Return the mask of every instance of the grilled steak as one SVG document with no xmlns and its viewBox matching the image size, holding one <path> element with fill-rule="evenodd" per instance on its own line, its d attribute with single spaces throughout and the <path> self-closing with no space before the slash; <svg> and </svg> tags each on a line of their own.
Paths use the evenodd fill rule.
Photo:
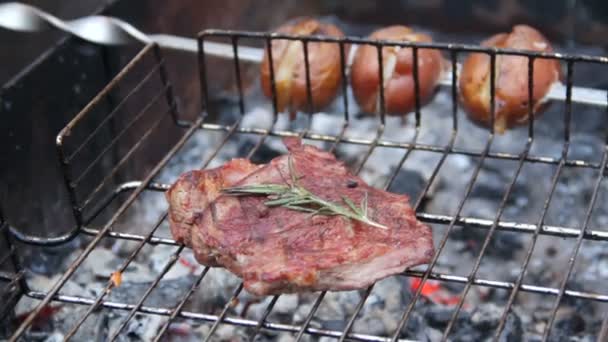
<svg viewBox="0 0 608 342">
<path fill-rule="evenodd" d="M 169 218 L 171 232 L 175 240 L 188 246 L 190 246 L 191 229 L 195 219 L 200 215 L 210 202 L 216 199 L 220 194 L 223 188 L 232 186 L 259 167 L 251 163 L 245 159 L 234 159 L 220 167 L 203 171 L 199 170 L 190 171 L 182 174 L 178 180 L 166 193 L 166 197 L 170 205 Z"/>
<path fill-rule="evenodd" d="M 217 169 L 185 173 L 167 193 L 170 209 L 170 222 L 174 238 L 191 246 L 199 263 L 212 266 L 222 266 L 243 278 L 245 287 L 249 292 L 260 295 L 319 290 L 348 290 L 361 288 L 387 276 L 399 273 L 412 266 L 427 263 L 434 254 L 431 229 L 417 221 L 413 210 L 408 204 L 407 196 L 394 194 L 372 188 L 351 173 L 332 154 L 301 143 L 299 139 L 289 138 L 284 141 L 290 153 L 275 158 L 268 164 L 257 166 L 240 159 L 234 160 Z M 280 206 L 270 207 L 264 203 L 269 199 L 265 196 L 234 196 L 220 192 L 225 187 L 270 184 L 292 185 L 292 172 L 297 173 L 297 184 L 311 193 L 333 203 L 344 203 L 346 197 L 353 203 L 362 203 L 367 196 L 367 216 L 374 222 L 387 227 L 383 229 L 340 215 L 315 215 Z"/>
</svg>

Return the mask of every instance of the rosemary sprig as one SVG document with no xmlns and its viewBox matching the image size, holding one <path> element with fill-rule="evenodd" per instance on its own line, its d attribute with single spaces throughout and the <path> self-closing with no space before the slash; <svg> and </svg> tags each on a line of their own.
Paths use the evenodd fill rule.
<svg viewBox="0 0 608 342">
<path fill-rule="evenodd" d="M 302 178 L 296 175 L 291 158 L 289 157 L 288 162 L 291 180 L 291 184 L 258 184 L 232 187 L 223 189 L 224 193 L 237 196 L 254 195 L 265 195 L 269 199 L 263 203 L 269 207 L 284 207 L 292 210 L 306 212 L 312 215 L 339 215 L 382 229 L 388 229 L 388 227 L 373 221 L 368 216 L 368 196 L 366 192 L 359 207 L 353 201 L 346 197 L 341 197 L 345 205 L 325 200 L 312 193 L 299 184 L 298 180 Z"/>
</svg>

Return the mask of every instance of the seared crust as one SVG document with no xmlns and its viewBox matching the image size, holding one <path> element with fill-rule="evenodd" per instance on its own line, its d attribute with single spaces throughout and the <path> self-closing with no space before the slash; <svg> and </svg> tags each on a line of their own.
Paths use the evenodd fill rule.
<svg viewBox="0 0 608 342">
<path fill-rule="evenodd" d="M 359 223 L 340 216 L 316 216 L 280 207 L 269 208 L 264 205 L 265 197 L 220 195 L 196 218 L 191 230 L 193 250 L 198 261 L 203 264 L 213 266 L 221 265 L 243 278 L 245 288 L 251 293 L 263 295 L 302 291 L 331 290 L 347 290 L 361 288 L 387 276 L 399 273 L 412 266 L 427 263 L 433 255 L 432 235 L 430 228 L 417 221 L 413 210 L 409 205 L 407 196 L 394 194 L 375 189 L 365 184 L 363 180 L 353 175 L 331 154 L 310 146 L 301 144 L 299 139 L 286 139 L 285 143 L 290 153 L 301 186 L 328 200 L 339 202 L 345 195 L 355 203 L 360 203 L 367 192 L 371 219 L 390 228 L 385 230 Z M 286 183 L 289 178 L 288 155 L 284 155 L 257 169 L 235 184 L 239 186 L 268 183 Z M 359 184 L 354 188 L 348 187 L 349 180 Z"/>
<path fill-rule="evenodd" d="M 495 102 L 495 129 L 498 133 L 502 133 L 508 128 L 521 124 L 527 123 L 529 111 L 528 104 L 528 59 L 522 56 L 502 55 L 497 55 L 496 59 Z M 462 102 L 470 118 L 475 122 L 488 127 L 491 121 L 490 108 L 490 58 L 487 54 L 473 53 L 468 56 L 463 65 L 459 84 Z M 550 44 L 544 36 L 536 30 L 528 26 L 522 25 L 516 25 L 510 33 L 499 33 L 482 42 L 482 46 L 548 52 L 553 52 Z M 559 62 L 553 59 L 536 58 L 534 62 L 533 87 L 533 114 L 541 113 L 542 106 L 542 99 L 547 93 L 553 83 L 559 80 L 561 74 Z"/>
<path fill-rule="evenodd" d="M 190 232 L 196 218 L 202 214 L 209 204 L 218 197 L 223 187 L 231 186 L 258 168 L 259 166 L 255 165 L 244 159 L 233 159 L 222 166 L 217 168 L 206 170 L 196 170 L 187 172 L 181 175 L 178 179 L 165 194 L 166 199 L 170 205 L 168 216 L 172 235 L 177 242 L 191 246 Z"/>
<path fill-rule="evenodd" d="M 396 65 L 388 80 L 384 79 L 385 85 L 384 93 L 386 113 L 392 115 L 404 115 L 412 111 L 415 107 L 415 86 L 413 72 L 413 59 L 412 48 L 401 48 L 395 53 L 395 47 L 383 47 L 384 66 L 392 53 L 396 55 Z M 353 93 L 358 104 L 366 113 L 378 113 L 380 79 L 377 47 L 370 45 L 361 45 L 357 50 L 351 69 L 351 82 Z M 421 105 L 427 102 L 433 94 L 442 71 L 442 58 L 439 50 L 429 49 L 418 49 L 418 74 Z M 432 42 L 431 37 L 425 34 L 415 32 L 405 26 L 391 26 L 373 32 L 368 38 L 373 39 L 398 40 L 416 42 Z"/>
</svg>

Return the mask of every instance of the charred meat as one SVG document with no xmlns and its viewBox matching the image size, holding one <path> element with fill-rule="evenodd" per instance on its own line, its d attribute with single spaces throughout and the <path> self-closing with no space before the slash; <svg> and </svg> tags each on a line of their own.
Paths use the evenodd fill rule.
<svg viewBox="0 0 608 342">
<path fill-rule="evenodd" d="M 264 165 L 255 165 L 241 159 L 235 159 L 216 169 L 189 172 L 182 175 L 166 194 L 170 207 L 170 224 L 174 238 L 192 248 L 198 261 L 204 265 L 224 267 L 243 278 L 245 288 L 252 293 L 260 295 L 319 290 L 350 290 L 365 287 L 380 279 L 402 272 L 409 267 L 429 262 L 434 252 L 430 228 L 417 221 L 414 211 L 409 205 L 407 196 L 390 193 L 373 188 L 352 173 L 331 154 L 309 145 L 303 145 L 299 139 L 290 138 L 284 140 L 289 152 Z"/>
</svg>

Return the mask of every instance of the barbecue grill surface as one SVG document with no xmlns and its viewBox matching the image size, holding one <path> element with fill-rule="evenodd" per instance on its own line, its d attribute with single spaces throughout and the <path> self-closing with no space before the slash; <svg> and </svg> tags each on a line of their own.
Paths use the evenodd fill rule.
<svg viewBox="0 0 608 342">
<path fill-rule="evenodd" d="M 408 330 L 422 304 L 431 301 L 422 284 L 440 284 L 444 290 L 456 289 L 441 333 L 449 338 L 467 309 L 467 300 L 473 289 L 481 288 L 504 293 L 499 305 L 503 307 L 489 336 L 499 336 L 512 323 L 518 296 L 539 296 L 552 304 L 540 335 L 548 339 L 557 329 L 561 303 L 576 301 L 602 307 L 608 300 L 606 286 L 572 288 L 569 280 L 576 274 L 577 260 L 586 243 L 607 243 L 608 232 L 591 226 L 594 211 L 601 203 L 608 149 L 601 143 L 592 158 L 580 157 L 575 134 L 576 104 L 572 104 L 571 86 L 577 85 L 576 72 L 592 66 L 608 66 L 608 58 L 577 54 L 542 54 L 484 49 L 470 45 L 434 43 L 414 46 L 414 53 L 425 47 L 440 49 L 450 64 L 451 83 L 436 95 L 449 105 L 432 110 L 419 106 L 404 122 L 381 114 L 376 118 L 360 118 L 344 77 L 343 94 L 323 114 L 300 113 L 295 123 L 287 123 L 271 101 L 265 103 L 266 117 L 254 111 L 261 97 L 249 83 L 251 65 L 238 60 L 239 44 L 268 48 L 271 39 L 326 40 L 341 46 L 342 65 L 347 66 L 345 44 L 364 43 L 381 44 L 350 36 L 344 39 L 284 36 L 271 38 L 269 33 L 226 30 L 206 30 L 198 36 L 199 47 L 214 40 L 230 44 L 236 56 L 222 62 L 199 51 L 198 58 L 202 114 L 182 113 L 167 74 L 167 63 L 160 48 L 152 43 L 142 47 L 89 103 L 60 131 L 55 145 L 76 228 L 54 237 L 41 237 L 15 228 L 0 214 L 0 230 L 13 245 L 0 264 L 11 262 L 16 267 L 0 274 L 0 279 L 8 282 L 6 303 L 16 302 L 19 292 L 36 304 L 11 331 L 13 339 L 34 334 L 42 316 L 49 315 L 50 308 L 60 306 L 84 308 L 64 336 L 73 338 L 99 308 L 123 314 L 106 337 L 112 341 L 126 332 L 137 316 L 163 317 L 154 340 L 160 340 L 185 319 L 207 324 L 206 338 L 213 339 L 224 326 L 245 327 L 250 338 L 262 333 L 287 332 L 298 338 L 323 336 L 366 341 L 384 341 L 400 338 L 416 338 Z M 235 315 L 232 311 L 244 294 L 242 282 L 235 285 L 231 296 L 209 310 L 189 310 L 188 305 L 199 295 L 205 295 L 205 281 L 214 270 L 194 267 L 192 274 L 182 276 L 189 285 L 166 305 L 149 300 L 162 290 L 169 273 L 187 260 L 188 249 L 160 232 L 166 228 L 167 215 L 163 207 L 152 210 L 156 221 L 149 225 L 129 228 L 129 217 L 141 212 L 141 206 L 154 203 L 148 199 L 162 195 L 187 160 L 197 160 L 200 168 L 212 167 L 233 156 L 266 162 L 279 152 L 279 138 L 299 136 L 345 158 L 355 172 L 377 179 L 378 186 L 390 189 L 400 182 L 411 184 L 416 177 L 402 178 L 401 170 L 427 156 L 435 161 L 414 191 L 413 203 L 419 220 L 434 226 L 436 253 L 429 266 L 406 271 L 395 279 L 413 284 L 411 298 L 396 312 L 393 329 L 383 336 L 356 330 L 357 319 L 365 314 L 376 285 L 361 291 L 347 322 L 338 328 L 314 325 L 314 318 L 329 293 L 317 293 L 301 320 L 287 324 L 269 318 L 280 297 L 272 297 L 258 319 Z M 505 137 L 471 126 L 459 110 L 456 67 L 459 60 L 470 51 L 481 51 L 495 57 L 510 52 L 529 58 L 555 58 L 565 69 L 566 101 L 553 105 L 561 108 Z M 41 289 L 33 288 L 20 264 L 18 245 L 24 243 L 48 250 L 56 246 L 79 246 L 51 287 Z M 91 258 L 118 241 L 131 245 L 97 293 L 73 293 L 69 285 Z M 552 223 L 551 201 L 561 190 L 560 178 L 588 180 L 590 192 L 585 197 L 584 212 L 566 225 Z M 551 244 L 552 238 L 571 242 L 555 286 L 526 276 L 526 271 L 533 267 L 536 244 Z M 120 279 L 140 257 L 167 247 L 171 251 L 137 298 L 123 298 L 118 294 L 130 279 Z M 483 266 L 496 252 L 495 238 L 509 232 L 529 242 L 520 248 L 517 274 L 482 274 Z M 512 214 L 510 198 L 519 190 L 519 183 L 531 169 L 539 169 L 547 185 L 537 202 L 528 204 L 534 209 L 534 221 Z M 511 177 L 491 181 L 497 205 L 489 215 L 475 215 L 468 200 L 474 197 L 489 165 L 510 165 Z M 476 240 L 466 237 L 465 242 L 477 241 L 469 268 L 462 274 L 440 265 L 441 252 L 450 249 L 454 234 L 480 233 Z M 454 210 L 427 206 L 445 173 L 456 183 L 462 180 L 460 197 L 451 199 Z M 231 78 L 230 96 L 218 96 L 212 77 L 219 68 Z M 370 174 L 370 166 L 387 155 L 393 156 L 383 175 Z M 432 132 L 428 127 L 441 127 L 430 123 L 435 112 L 441 112 L 444 132 Z M 462 145 L 462 134 L 479 136 L 479 146 Z M 548 149 L 543 134 L 556 136 L 561 143 Z M 559 129 L 546 133 L 547 120 L 559 120 Z M 457 168 L 458 162 L 472 164 L 462 178 Z M 189 148 L 193 141 L 206 141 L 205 151 Z M 504 142 L 515 138 L 521 139 L 518 149 Z M 331 130 L 317 121 L 331 117 Z M 166 151 L 159 148 L 155 140 L 168 144 Z M 595 336 L 607 336 L 597 326 Z M 507 247 L 503 259 L 513 258 Z M 150 167 L 141 167 L 142 157 Z M 447 303 L 433 303 L 435 309 Z"/>
</svg>

